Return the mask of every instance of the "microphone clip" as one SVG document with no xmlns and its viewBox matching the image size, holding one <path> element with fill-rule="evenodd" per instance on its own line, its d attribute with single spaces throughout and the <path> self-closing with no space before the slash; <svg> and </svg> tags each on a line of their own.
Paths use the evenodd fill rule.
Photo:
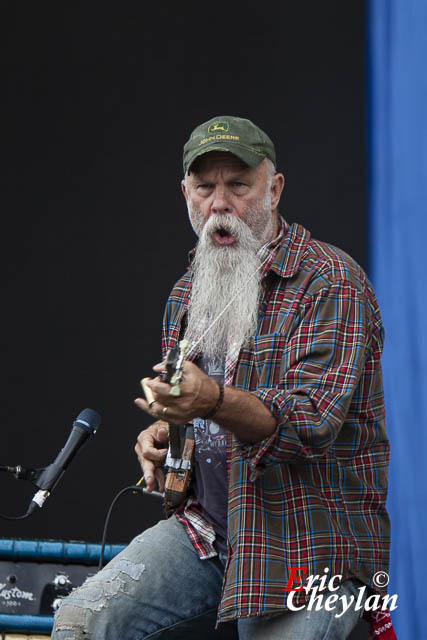
<svg viewBox="0 0 427 640">
<path fill-rule="evenodd" d="M 38 469 L 26 468 L 20 465 L 15 466 L 0 466 L 0 470 L 14 474 L 15 479 L 26 480 L 31 482 L 37 486 L 37 481 L 41 474 L 44 470 L 44 468 Z"/>
</svg>

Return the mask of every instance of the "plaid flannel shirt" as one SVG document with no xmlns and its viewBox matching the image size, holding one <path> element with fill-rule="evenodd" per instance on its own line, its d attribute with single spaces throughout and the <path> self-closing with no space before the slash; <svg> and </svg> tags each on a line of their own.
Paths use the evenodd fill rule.
<svg viewBox="0 0 427 640">
<path fill-rule="evenodd" d="M 256 444 L 241 442 L 230 433 L 228 440 L 228 555 L 217 622 L 286 610 L 286 586 L 292 567 L 306 567 L 306 576 L 323 574 L 327 566 L 329 576 L 355 577 L 372 587 L 372 576 L 378 571 L 388 571 L 390 526 L 385 507 L 389 456 L 389 445 L 385 430 L 385 415 L 380 361 L 383 339 L 382 321 L 373 289 L 365 273 L 355 261 L 341 250 L 312 238 L 309 232 L 297 223 L 287 228 L 282 220 L 282 233 L 270 249 L 270 257 L 263 271 L 262 283 L 263 293 L 257 332 L 251 345 L 242 349 L 236 358 L 227 361 L 226 382 L 256 395 L 268 408 L 278 422 L 272 434 Z M 190 298 L 192 275 L 191 267 L 170 293 L 164 317 L 163 352 L 177 344 Z M 214 556 L 212 528 L 203 520 L 194 499 L 190 498 L 175 514 L 184 524 L 201 559 Z M 296 592 L 293 602 L 300 605 L 309 597 L 303 590 Z M 387 591 L 373 588 L 384 596 Z"/>
</svg>

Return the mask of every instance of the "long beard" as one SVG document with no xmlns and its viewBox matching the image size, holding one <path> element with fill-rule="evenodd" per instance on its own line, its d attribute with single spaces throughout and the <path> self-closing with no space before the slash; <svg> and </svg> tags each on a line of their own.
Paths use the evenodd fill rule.
<svg viewBox="0 0 427 640">
<path fill-rule="evenodd" d="M 204 355 L 217 362 L 221 362 L 228 351 L 238 349 L 246 344 L 254 334 L 257 326 L 260 291 L 260 271 L 250 278 L 260 266 L 261 262 L 257 254 L 261 244 L 244 222 L 232 214 L 211 215 L 201 233 L 193 262 L 193 279 L 186 337 L 193 343 L 199 339 L 216 318 L 218 318 L 214 325 L 200 341 L 199 346 Z M 238 239 L 235 244 L 227 246 L 218 246 L 213 239 L 213 234 L 220 228 L 227 231 Z M 224 311 L 231 300 L 230 306 Z"/>
</svg>

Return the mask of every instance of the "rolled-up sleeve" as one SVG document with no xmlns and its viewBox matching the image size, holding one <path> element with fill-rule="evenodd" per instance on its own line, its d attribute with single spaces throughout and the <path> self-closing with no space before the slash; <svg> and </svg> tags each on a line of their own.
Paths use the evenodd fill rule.
<svg viewBox="0 0 427 640">
<path fill-rule="evenodd" d="M 280 463 L 305 463 L 322 458 L 335 440 L 349 411 L 353 395 L 358 385 L 365 366 L 369 317 L 364 299 L 353 283 L 343 280 L 324 287 L 305 300 L 291 335 L 275 334 L 257 336 L 254 346 L 258 372 L 259 386 L 253 393 L 266 405 L 277 421 L 276 429 L 270 436 L 255 444 L 240 442 L 242 457 L 247 460 L 255 475 L 259 474 L 264 466 Z"/>
</svg>

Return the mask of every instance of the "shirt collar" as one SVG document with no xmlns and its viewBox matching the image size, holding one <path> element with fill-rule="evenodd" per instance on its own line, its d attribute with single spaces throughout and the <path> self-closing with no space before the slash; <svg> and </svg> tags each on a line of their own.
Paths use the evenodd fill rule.
<svg viewBox="0 0 427 640">
<path fill-rule="evenodd" d="M 311 238 L 311 233 L 301 225 L 296 223 L 289 225 L 283 221 L 286 226 L 286 232 L 282 234 L 281 241 L 275 245 L 276 249 L 273 261 L 269 264 L 269 268 L 283 278 L 290 278 L 297 272 Z"/>
</svg>

